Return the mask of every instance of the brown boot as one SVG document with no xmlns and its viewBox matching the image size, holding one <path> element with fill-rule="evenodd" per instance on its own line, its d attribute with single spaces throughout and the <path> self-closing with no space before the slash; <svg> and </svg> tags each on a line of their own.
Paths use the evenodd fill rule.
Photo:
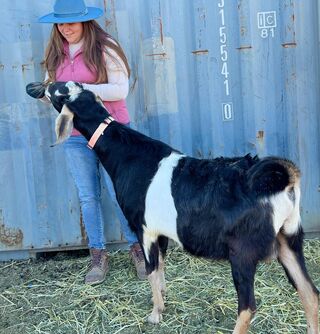
<svg viewBox="0 0 320 334">
<path fill-rule="evenodd" d="M 91 262 L 91 266 L 89 272 L 86 274 L 85 279 L 85 283 L 91 285 L 99 284 L 103 282 L 109 269 L 107 254 L 106 250 L 104 249 L 99 249 L 91 248 L 90 250 Z"/>
<path fill-rule="evenodd" d="M 147 278 L 147 275 L 145 266 L 145 262 L 143 252 L 139 244 L 140 243 L 135 243 L 131 246 L 130 247 L 129 254 L 134 265 L 136 269 L 138 278 L 141 280 L 143 280 Z"/>
</svg>

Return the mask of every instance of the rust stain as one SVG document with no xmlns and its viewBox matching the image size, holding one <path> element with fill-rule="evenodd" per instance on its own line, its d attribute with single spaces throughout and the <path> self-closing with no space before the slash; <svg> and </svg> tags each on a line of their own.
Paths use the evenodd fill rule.
<svg viewBox="0 0 320 334">
<path fill-rule="evenodd" d="M 113 22 L 108 19 L 105 19 L 105 27 L 108 28 L 112 23 Z"/>
<path fill-rule="evenodd" d="M 252 49 L 252 46 L 250 45 L 243 45 L 245 46 L 241 46 L 236 49 L 239 50 L 243 50 L 248 49 Z"/>
<path fill-rule="evenodd" d="M 0 243 L 4 244 L 7 246 L 13 246 L 17 245 L 22 244 L 23 238 L 23 232 L 20 230 L 22 229 L 6 227 L 5 224 L 1 224 L 0 227 Z"/>
<path fill-rule="evenodd" d="M 3 70 L 4 68 L 4 64 L 0 64 L 0 70 Z"/>
<path fill-rule="evenodd" d="M 132 84 L 130 90 L 130 92 L 133 92 L 137 83 L 137 78 L 138 77 L 134 76 Z"/>
<path fill-rule="evenodd" d="M 241 36 L 244 36 L 246 33 L 247 32 L 247 28 L 243 26 L 241 26 L 240 31 Z"/>
<path fill-rule="evenodd" d="M 297 46 L 296 42 L 291 42 L 287 43 L 283 43 L 282 45 L 284 48 L 288 48 L 295 47 Z"/>
<path fill-rule="evenodd" d="M 210 52 L 206 49 L 202 50 L 197 50 L 191 52 L 195 55 L 209 54 L 208 53 Z"/>
<path fill-rule="evenodd" d="M 29 64 L 22 64 L 22 71 L 24 72 L 26 70 L 31 69 L 29 68 L 33 65 Z"/>
<path fill-rule="evenodd" d="M 262 142 L 264 139 L 264 131 L 263 130 L 259 130 L 257 134 L 257 139 Z"/>
<path fill-rule="evenodd" d="M 263 151 L 264 147 L 264 136 L 265 134 L 263 130 L 259 130 L 257 133 L 257 137 L 256 135 L 257 141 L 257 146 L 258 150 Z"/>
<path fill-rule="evenodd" d="M 165 57 L 167 55 L 164 51 L 164 53 L 160 53 L 148 54 L 145 56 L 149 57 L 160 56 Z"/>
<path fill-rule="evenodd" d="M 163 29 L 162 19 L 160 18 L 159 17 L 159 22 L 160 28 L 159 26 L 160 30 L 160 36 L 161 44 L 163 45 L 164 42 Z"/>
</svg>

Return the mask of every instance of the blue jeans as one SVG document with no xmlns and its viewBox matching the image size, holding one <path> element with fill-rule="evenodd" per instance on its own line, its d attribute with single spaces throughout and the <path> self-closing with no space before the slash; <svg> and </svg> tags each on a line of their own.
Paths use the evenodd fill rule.
<svg viewBox="0 0 320 334">
<path fill-rule="evenodd" d="M 87 146 L 87 140 L 82 136 L 71 136 L 63 145 L 66 156 L 67 164 L 75 182 L 78 193 L 85 228 L 89 242 L 89 247 L 101 249 L 105 248 L 104 232 L 103 228 L 104 224 L 102 215 L 101 202 L 101 190 L 99 164 L 99 160 L 94 150 L 90 150 Z M 129 245 L 130 246 L 137 241 L 136 235 L 131 230 L 126 219 L 123 214 L 121 209 L 118 204 L 115 193 L 112 181 L 103 167 L 103 177 L 105 181 L 107 189 L 110 195 L 121 225 L 121 230 Z"/>
</svg>

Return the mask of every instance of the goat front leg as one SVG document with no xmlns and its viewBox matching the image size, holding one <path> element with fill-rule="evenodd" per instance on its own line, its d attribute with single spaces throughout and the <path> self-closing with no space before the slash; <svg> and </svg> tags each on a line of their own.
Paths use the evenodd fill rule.
<svg viewBox="0 0 320 334">
<path fill-rule="evenodd" d="M 163 236 L 159 236 L 161 237 L 158 237 L 158 242 L 160 250 L 159 261 L 159 268 L 161 280 L 161 291 L 163 298 L 165 295 L 166 291 L 166 287 L 164 271 L 164 260 L 166 253 L 166 252 L 168 245 L 168 238 Z"/>
<path fill-rule="evenodd" d="M 154 324 L 158 324 L 162 319 L 162 313 L 165 309 L 163 297 L 165 290 L 164 265 L 163 259 L 159 252 L 159 245 L 158 240 L 152 240 L 146 235 L 144 235 L 144 251 L 146 259 L 146 270 L 148 274 L 148 280 L 151 286 L 152 294 L 153 309 L 151 313 L 148 318 L 148 322 Z"/>
<path fill-rule="evenodd" d="M 164 271 L 164 261 L 162 255 L 159 255 L 159 267 L 158 272 L 159 270 L 160 284 L 160 288 L 162 296 L 164 297 L 166 293 L 166 287 Z"/>
<path fill-rule="evenodd" d="M 256 269 L 256 264 L 250 263 L 251 264 L 245 263 L 239 254 L 230 258 L 232 270 L 232 274 L 235 287 L 237 292 L 238 298 L 238 316 L 234 330 L 232 334 L 246 334 L 249 328 L 252 317 L 255 312 L 256 308 L 254 293 L 254 277 Z"/>
<path fill-rule="evenodd" d="M 158 324 L 162 319 L 162 313 L 165 309 L 163 297 L 164 288 L 163 287 L 163 274 L 160 269 L 155 269 L 148 277 L 148 279 L 151 286 L 152 292 L 152 296 L 153 308 L 152 312 L 149 316 L 148 318 L 148 322 L 154 324 Z"/>
<path fill-rule="evenodd" d="M 304 308 L 307 321 L 307 334 L 319 334 L 319 318 L 318 314 L 319 304 L 319 293 L 308 275 L 303 254 L 303 234 L 301 229 L 297 234 L 289 237 L 280 232 L 277 237 L 280 246 L 279 248 L 278 259 L 284 268 L 290 282 L 296 289 Z"/>
<path fill-rule="evenodd" d="M 166 287 L 164 271 L 164 263 L 162 258 L 160 254 L 159 261 L 159 270 L 158 268 L 159 274 L 159 281 L 161 293 L 163 297 L 165 297 L 166 291 Z M 153 304 L 153 297 L 152 295 L 151 301 Z"/>
</svg>

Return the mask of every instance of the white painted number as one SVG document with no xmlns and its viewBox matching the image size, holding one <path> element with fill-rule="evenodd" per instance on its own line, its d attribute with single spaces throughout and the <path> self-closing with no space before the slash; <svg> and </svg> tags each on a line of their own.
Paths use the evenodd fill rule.
<svg viewBox="0 0 320 334">
<path fill-rule="evenodd" d="M 221 60 L 224 62 L 226 62 L 228 58 L 228 54 L 227 49 L 226 51 L 227 45 L 225 44 L 221 44 L 220 46 Z"/>
<path fill-rule="evenodd" d="M 221 9 L 219 12 L 221 16 L 221 23 L 223 27 L 225 24 L 224 9 Z"/>
<path fill-rule="evenodd" d="M 277 27 L 276 12 L 277 11 L 269 11 L 267 12 L 258 12 L 257 15 L 258 29 L 260 29 L 260 35 L 262 38 L 266 38 L 270 36 L 274 39 L 275 33 L 275 28 Z"/>
<path fill-rule="evenodd" d="M 220 37 L 220 43 L 225 44 L 227 40 L 227 36 L 225 32 L 226 27 L 225 26 L 221 26 L 219 29 Z"/>
<path fill-rule="evenodd" d="M 224 7 L 224 0 L 220 0 L 218 4 L 218 8 L 219 6 L 220 8 Z"/>
<path fill-rule="evenodd" d="M 226 95 L 227 96 L 229 96 L 230 95 L 229 90 L 229 82 L 226 78 L 226 80 L 224 80 L 225 89 Z"/>
<path fill-rule="evenodd" d="M 222 66 L 221 74 L 227 79 L 229 75 L 227 64 L 225 61 Z"/>
<path fill-rule="evenodd" d="M 218 4 L 219 10 L 220 22 L 221 24 L 219 28 L 220 53 L 220 57 L 222 64 L 221 70 L 221 74 L 224 78 L 224 80 L 223 80 L 225 96 L 230 96 L 229 83 L 228 58 L 228 54 L 227 41 L 228 40 L 225 22 L 225 0 L 219 0 Z M 228 103 L 226 104 L 222 104 L 226 106 L 227 107 L 223 107 L 223 116 L 224 120 L 231 120 L 230 116 L 232 113 L 230 110 L 230 104 Z"/>
<path fill-rule="evenodd" d="M 222 103 L 222 107 L 223 119 L 225 121 L 230 121 L 234 119 L 233 114 L 233 105 L 230 101 L 230 103 Z"/>
</svg>

